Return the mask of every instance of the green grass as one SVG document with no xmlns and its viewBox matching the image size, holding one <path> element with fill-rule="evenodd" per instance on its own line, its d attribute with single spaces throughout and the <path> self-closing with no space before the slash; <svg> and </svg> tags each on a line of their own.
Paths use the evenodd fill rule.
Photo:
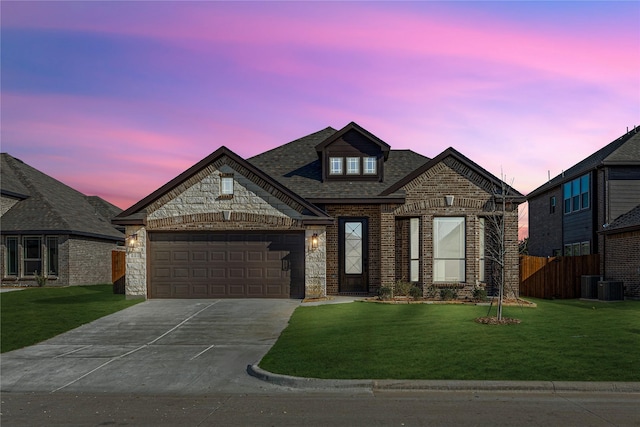
<svg viewBox="0 0 640 427">
<path fill-rule="evenodd" d="M 519 325 L 486 325 L 475 323 L 475 318 L 487 315 L 487 307 L 464 305 L 429 305 L 425 304 L 397 305 L 365 303 L 340 304 L 298 308 L 277 342 L 260 363 L 261 367 L 271 372 L 305 377 L 347 379 L 445 379 L 478 380 L 611 381 L 640 381 L 640 301 L 607 303 L 572 300 L 536 300 L 538 308 L 504 307 L 504 316 L 522 319 Z"/>
<path fill-rule="evenodd" d="M 136 304 L 142 300 L 126 300 L 124 295 L 113 294 L 112 285 L 95 285 L 91 286 L 53 287 L 33 288 L 0 294 L 0 317 L 1 335 L 0 352 L 5 352 L 35 344 L 94 320 Z"/>
</svg>

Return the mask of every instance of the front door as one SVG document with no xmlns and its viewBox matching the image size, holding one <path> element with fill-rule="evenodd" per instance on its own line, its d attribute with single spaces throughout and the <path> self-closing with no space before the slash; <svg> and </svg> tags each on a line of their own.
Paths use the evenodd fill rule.
<svg viewBox="0 0 640 427">
<path fill-rule="evenodd" d="M 339 272 L 340 276 L 339 285 L 339 292 L 343 293 L 368 292 L 368 222 L 367 218 L 341 218 L 339 221 Z"/>
</svg>

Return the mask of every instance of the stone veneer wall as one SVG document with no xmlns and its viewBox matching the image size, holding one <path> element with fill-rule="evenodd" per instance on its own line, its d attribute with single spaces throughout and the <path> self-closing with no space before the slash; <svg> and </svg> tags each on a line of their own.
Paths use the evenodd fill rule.
<svg viewBox="0 0 640 427">
<path fill-rule="evenodd" d="M 125 292 L 127 298 L 143 298 L 147 296 L 147 233 L 145 228 L 140 226 L 126 226 L 126 236 L 130 236 L 136 234 L 137 238 L 133 244 L 126 242 L 126 263 Z"/>
<path fill-rule="evenodd" d="M 326 276 L 327 267 L 326 258 L 326 235 L 326 227 L 322 226 L 309 226 L 305 232 L 305 298 L 319 298 L 327 295 Z M 318 246 L 315 250 L 311 246 L 311 241 L 313 234 L 317 234 L 318 240 Z"/>
<path fill-rule="evenodd" d="M 137 233 L 138 239 L 134 246 L 127 246 L 126 295 L 131 296 L 145 296 L 147 292 L 147 264 L 148 246 L 147 232 L 155 230 L 172 231 L 184 230 L 193 231 L 200 230 L 223 231 L 240 230 L 247 231 L 251 230 L 264 231 L 304 230 L 298 204 L 271 186 L 265 184 L 266 190 L 254 182 L 256 177 L 243 175 L 224 162 L 218 162 L 209 166 L 169 192 L 148 207 L 147 227 L 127 227 L 126 235 Z M 312 296 L 326 296 L 326 233 L 324 227 L 310 227 L 306 230 L 305 249 L 305 292 Z M 228 199 L 220 194 L 220 173 L 234 173 L 234 196 Z M 310 237 L 314 232 L 318 233 L 320 242 L 317 250 L 310 251 Z"/>
</svg>

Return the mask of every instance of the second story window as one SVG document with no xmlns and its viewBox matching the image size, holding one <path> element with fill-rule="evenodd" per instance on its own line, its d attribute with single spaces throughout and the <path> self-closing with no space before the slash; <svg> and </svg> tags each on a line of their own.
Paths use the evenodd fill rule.
<svg viewBox="0 0 640 427">
<path fill-rule="evenodd" d="M 330 163 L 330 172 L 328 172 L 332 175 L 339 175 L 343 173 L 343 158 L 339 157 L 331 157 L 329 161 Z"/>
<path fill-rule="evenodd" d="M 364 167 L 364 174 L 371 175 L 373 175 L 377 173 L 376 166 L 377 166 L 377 162 L 375 157 L 366 157 L 363 159 Z"/>
<path fill-rule="evenodd" d="M 347 174 L 353 175 L 357 175 L 360 174 L 360 158 L 358 157 L 347 157 Z"/>
<path fill-rule="evenodd" d="M 556 196 L 552 196 L 551 198 L 550 196 L 550 212 L 551 214 L 555 213 L 556 207 Z"/>
<path fill-rule="evenodd" d="M 564 184 L 563 188 L 564 208 L 564 213 L 566 214 L 588 208 L 589 206 L 589 176 L 588 174 Z"/>
<path fill-rule="evenodd" d="M 234 191 L 234 179 L 232 174 L 222 174 L 220 184 L 220 193 L 222 197 L 229 198 L 233 197 Z"/>
</svg>

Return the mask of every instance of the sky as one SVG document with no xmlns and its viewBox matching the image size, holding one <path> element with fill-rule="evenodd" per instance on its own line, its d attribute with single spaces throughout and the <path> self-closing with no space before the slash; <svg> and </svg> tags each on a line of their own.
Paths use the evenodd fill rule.
<svg viewBox="0 0 640 427">
<path fill-rule="evenodd" d="M 99 195 L 124 210 L 223 145 L 246 158 L 330 126 L 338 130 L 353 120 L 389 144 L 392 149 L 410 149 L 432 158 L 450 146 L 526 194 L 620 136 L 640 122 L 640 2 L 544 1 L 303 2 L 121 1 L 1 2 L 0 149 L 87 195 Z M 520 237 L 526 236 L 526 217 L 524 211 Z"/>
</svg>

